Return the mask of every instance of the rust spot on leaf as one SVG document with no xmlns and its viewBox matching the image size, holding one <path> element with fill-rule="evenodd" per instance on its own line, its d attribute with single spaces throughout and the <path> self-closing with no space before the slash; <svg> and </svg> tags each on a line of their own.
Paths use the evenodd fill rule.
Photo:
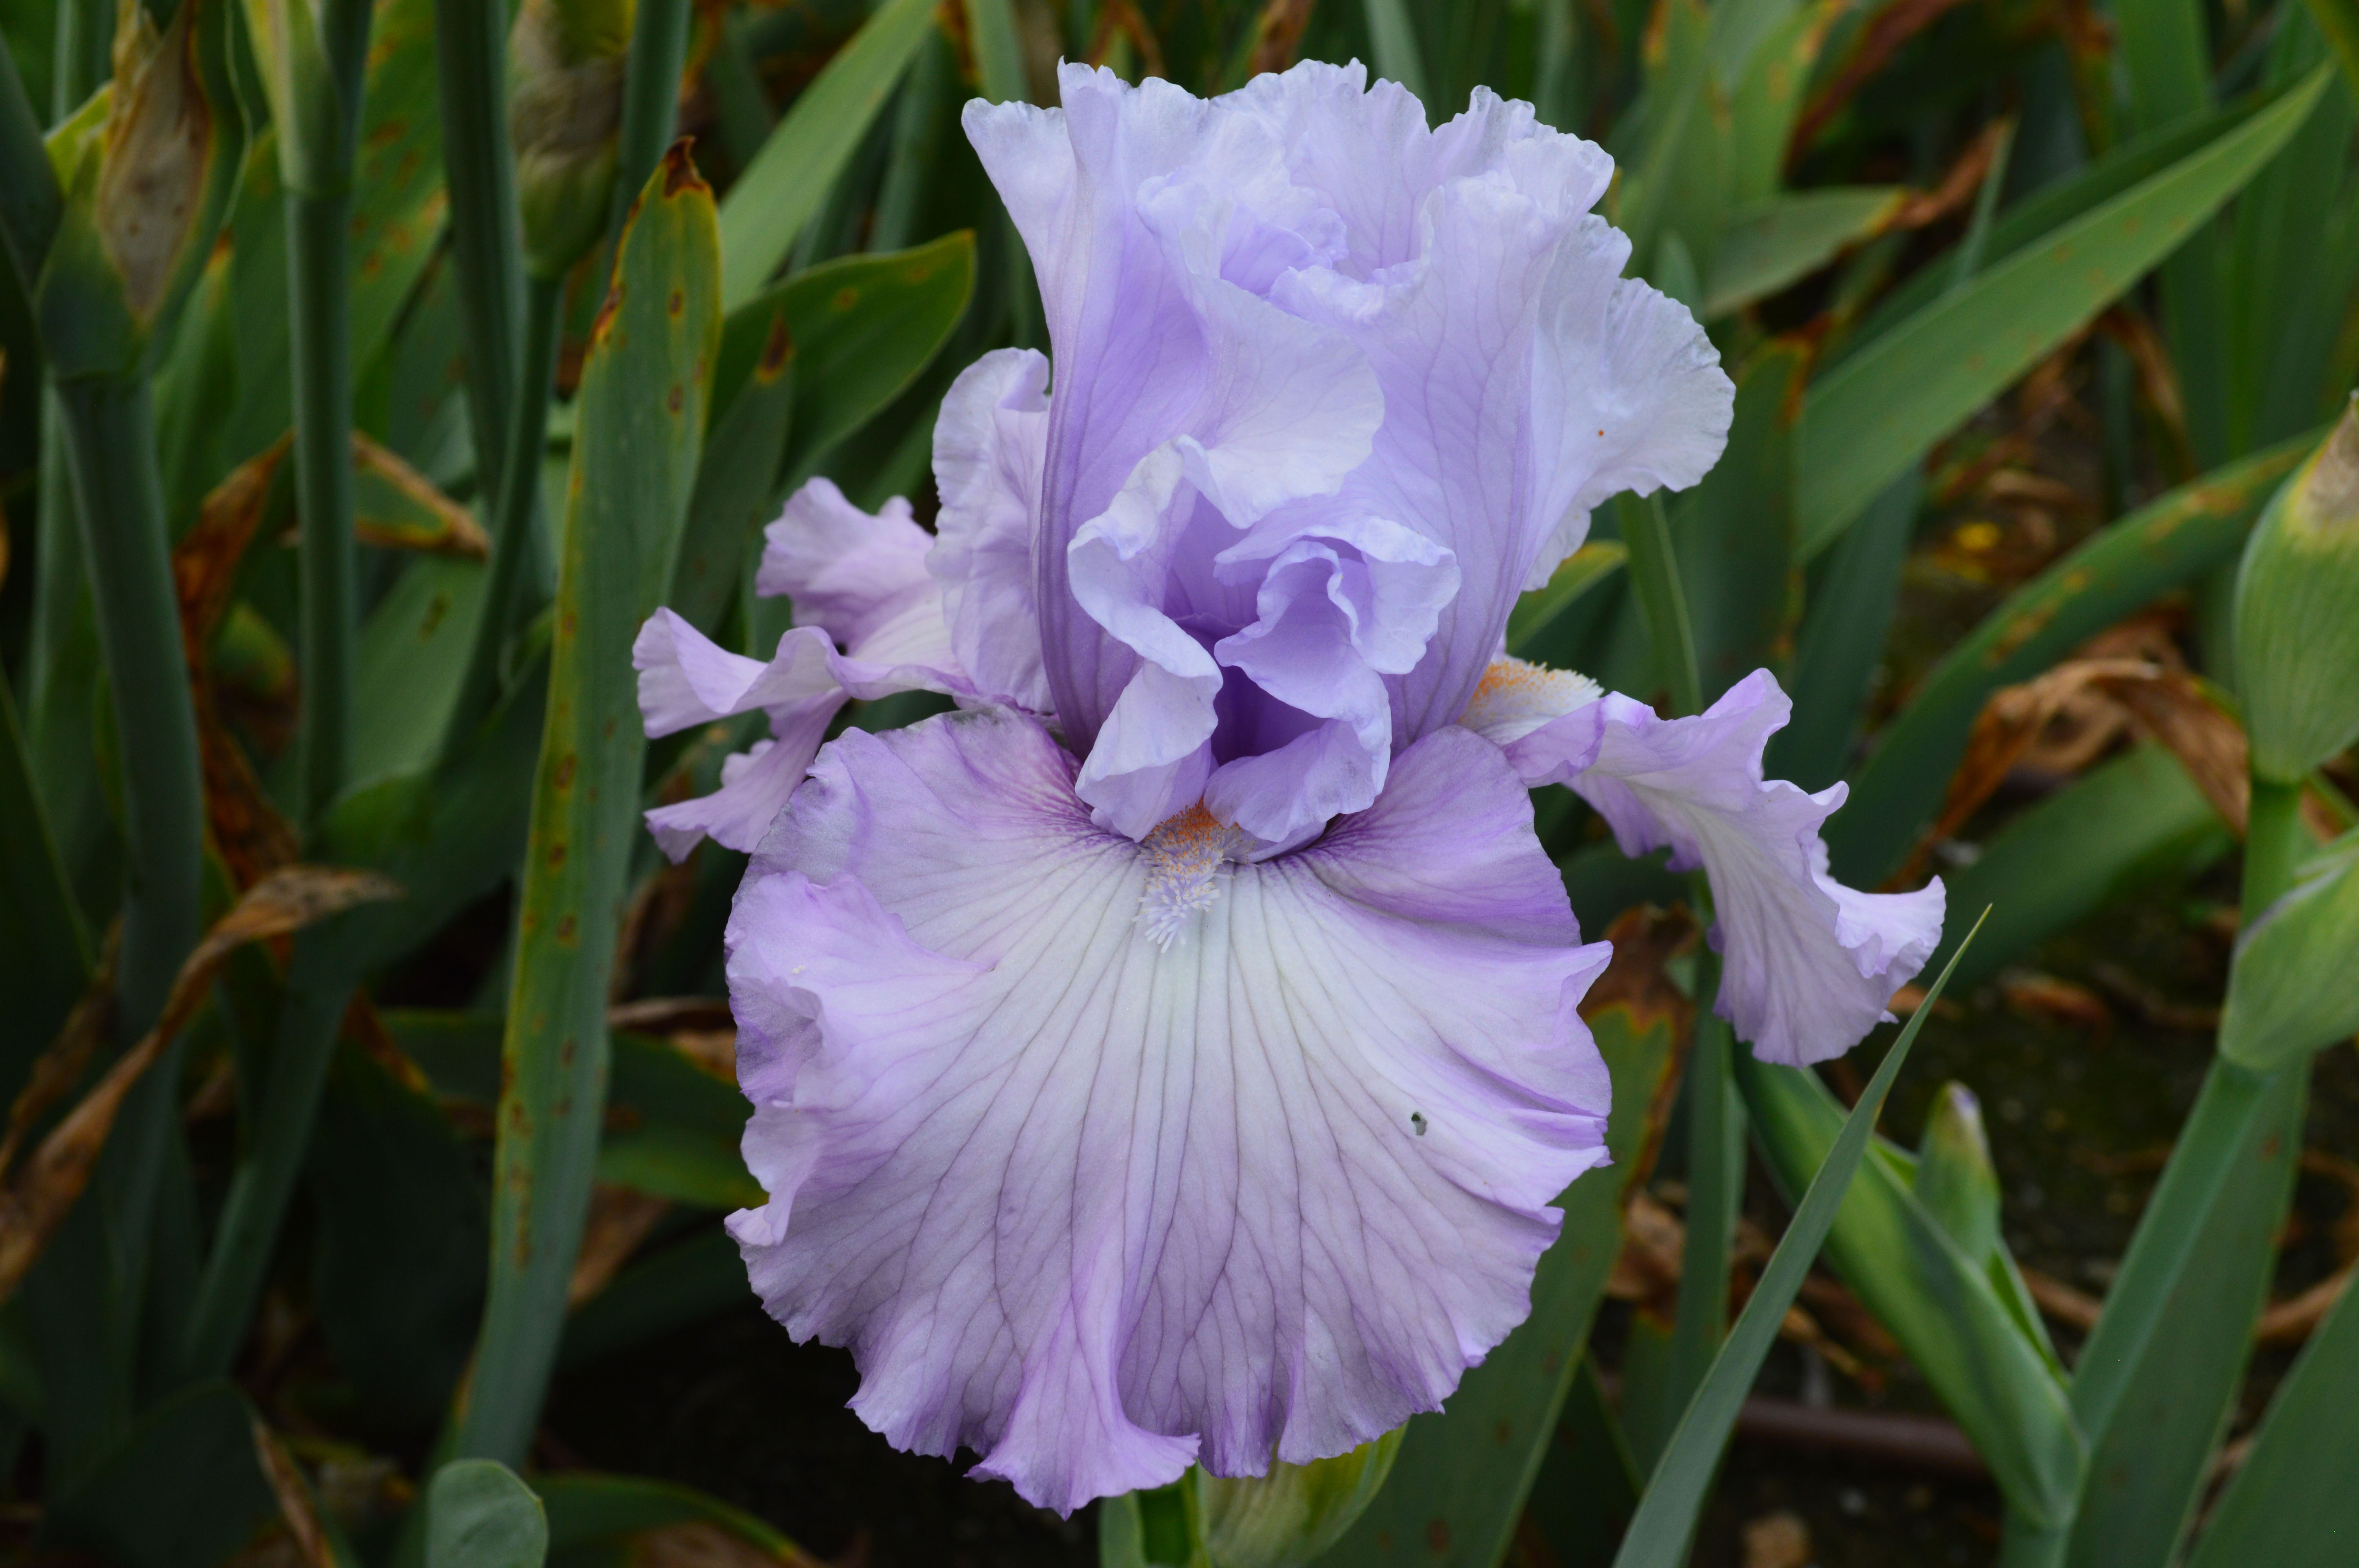
<svg viewBox="0 0 2359 1568">
<path fill-rule="evenodd" d="M 554 780 L 555 787 L 561 791 L 569 787 L 575 774 L 578 760 L 575 754 L 569 753 L 561 757 L 555 770 Z"/>
<path fill-rule="evenodd" d="M 564 864 L 569 851 L 568 847 L 562 840 L 550 844 L 547 856 L 547 863 L 553 870 L 560 868 Z"/>
<path fill-rule="evenodd" d="M 756 371 L 756 380 L 765 384 L 775 381 L 793 355 L 795 344 L 782 312 L 774 314 Z"/>
<path fill-rule="evenodd" d="M 682 136 L 672 144 L 664 156 L 662 193 L 668 200 L 685 189 L 709 193 L 709 189 L 697 171 L 691 154 L 693 136 Z"/>
<path fill-rule="evenodd" d="M 619 268 L 594 318 L 591 334 L 591 341 L 593 349 L 604 341 L 614 316 L 619 309 L 622 298 Z"/>
<path fill-rule="evenodd" d="M 684 399 L 684 389 L 681 384 L 675 383 L 670 387 L 666 399 L 668 411 L 677 416 L 682 410 Z"/>
<path fill-rule="evenodd" d="M 839 314 L 847 313 L 856 308 L 860 301 L 861 297 L 858 289 L 850 286 L 845 286 L 838 290 L 831 301 L 832 308 Z"/>
<path fill-rule="evenodd" d="M 556 931 L 556 940 L 561 945 L 570 946 L 575 944 L 577 929 L 577 920 L 572 914 L 567 914 L 560 919 Z"/>
<path fill-rule="evenodd" d="M 684 309 L 684 292 L 677 287 L 670 292 L 668 302 L 668 313 L 674 319 L 680 317 Z"/>
<path fill-rule="evenodd" d="M 1436 1517 L 1430 1521 L 1425 1531 L 1426 1541 L 1430 1550 L 1437 1555 L 1446 1553 L 1450 1546 L 1451 1533 L 1447 1521 L 1443 1518 Z"/>
</svg>

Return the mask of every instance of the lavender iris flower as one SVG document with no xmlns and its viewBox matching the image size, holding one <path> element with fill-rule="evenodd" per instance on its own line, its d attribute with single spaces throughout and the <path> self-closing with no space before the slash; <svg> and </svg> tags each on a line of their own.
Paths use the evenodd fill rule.
<svg viewBox="0 0 2359 1568">
<path fill-rule="evenodd" d="M 1056 357 L 995 351 L 959 377 L 936 427 L 937 535 L 897 501 L 871 517 L 815 480 L 771 528 L 759 589 L 790 594 L 799 622 L 768 663 L 727 653 L 659 612 L 636 649 L 650 735 L 764 708 L 776 739 L 732 762 L 717 794 L 648 814 L 675 856 L 704 834 L 754 855 L 726 937 L 751 1165 L 771 1201 L 731 1219 L 758 1294 L 789 1331 L 853 1349 L 862 1418 L 904 1448 L 982 1453 L 979 1469 L 1053 1509 L 1175 1479 L 1191 1461 L 1224 1476 L 1341 1454 L 1433 1407 L 1520 1321 L 1567 1184 L 1602 1162 L 1610 1080 L 1575 1005 L 1603 966 L 1533 834 L 1528 788 L 1565 782 L 1593 804 L 1632 854 L 1664 846 L 1711 877 L 1725 970 L 1718 1007 L 1765 1059 L 1800 1064 L 1846 1050 L 1936 944 L 1943 894 L 1864 895 L 1830 879 L 1818 827 L 1843 796 L 1763 780 L 1760 753 L 1789 704 L 1762 671 L 1695 719 L 1666 719 L 1582 678 L 1500 656 L 1510 607 L 1582 542 L 1590 508 L 1616 492 L 1693 484 L 1723 446 L 1733 388 L 1688 312 L 1623 272 L 1628 242 L 1591 211 L 1613 172 L 1605 153 L 1485 92 L 1439 131 L 1399 87 L 1308 62 L 1215 101 L 1067 65 L 1060 110 L 970 104 L 964 124 L 1034 257 Z M 842 702 L 917 687 L 951 695 L 960 709 L 898 730 L 819 741 Z"/>
</svg>

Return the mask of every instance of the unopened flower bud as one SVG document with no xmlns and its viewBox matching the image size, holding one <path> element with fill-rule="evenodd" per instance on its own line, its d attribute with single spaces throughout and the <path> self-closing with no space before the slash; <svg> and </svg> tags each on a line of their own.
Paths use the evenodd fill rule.
<svg viewBox="0 0 2359 1568">
<path fill-rule="evenodd" d="M 1914 1184 L 1915 1195 L 1969 1259 L 1978 1265 L 1994 1252 L 1999 1241 L 2000 1186 L 1991 1159 L 1977 1098 L 1964 1084 L 1951 1081 L 1938 1092 L 1921 1142 Z"/>
<path fill-rule="evenodd" d="M 1174 1485 L 1108 1498 L 1101 1509 L 1099 1555 L 1103 1568 L 1295 1568 L 1316 1559 L 1337 1541 L 1375 1497 L 1389 1474 L 1405 1429 L 1399 1428 L 1336 1457 L 1299 1465 L 1274 1460 L 1263 1477 L 1219 1477 L 1192 1467 Z"/>
<path fill-rule="evenodd" d="M 2354 402 L 2315 453 L 2279 490 L 2259 520 L 2245 548 L 2235 594 L 2235 665 L 2256 777 L 2291 784 L 2359 738 L 2359 402 Z"/>
<path fill-rule="evenodd" d="M 2359 974 L 2350 960 L 2359 950 L 2359 839 L 2348 837 L 2305 866 L 2292 889 L 2241 935 L 2232 968 L 2220 1034 L 2220 1052 L 2230 1060 L 2261 1073 L 2287 1066 L 2313 1051 L 2359 1033 Z"/>
<path fill-rule="evenodd" d="M 510 130 L 515 147 L 526 267 L 537 278 L 552 279 L 564 274 L 596 243 L 607 221 L 615 175 L 634 0 L 525 0 L 511 34 Z"/>
<path fill-rule="evenodd" d="M 1287 1568 L 1313 1561 L 1335 1542 L 1373 1500 L 1390 1472 L 1405 1429 L 1398 1429 L 1336 1457 L 1299 1465 L 1275 1461 L 1263 1477 L 1223 1478 L 1201 1474 L 1198 1479 L 1198 1502 L 1205 1554 L 1214 1568 Z"/>
<path fill-rule="evenodd" d="M 161 32 L 136 3 L 123 5 L 114 49 L 114 78 L 105 91 L 51 136 L 51 151 L 67 202 L 37 291 L 44 341 L 60 376 L 130 369 L 164 335 L 170 318 L 205 262 L 235 177 L 244 137 L 226 69 L 227 0 L 186 0 Z"/>
</svg>

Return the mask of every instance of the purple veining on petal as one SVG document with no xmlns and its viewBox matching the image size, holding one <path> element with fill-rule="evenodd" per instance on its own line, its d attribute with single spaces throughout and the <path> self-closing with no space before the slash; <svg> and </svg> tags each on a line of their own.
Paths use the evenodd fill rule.
<svg viewBox="0 0 2359 1568">
<path fill-rule="evenodd" d="M 1560 1221 L 1549 1202 L 1602 1158 L 1608 1078 L 1574 1007 L 1606 955 L 1581 946 L 1560 881 L 1531 834 L 1526 793 L 1491 745 L 1452 730 L 1404 753 L 1376 804 L 1308 849 L 1256 866 L 1157 851 L 1096 827 L 1071 786 L 1075 763 L 1033 720 L 1000 708 L 832 744 L 759 852 L 729 927 L 729 980 L 740 1023 L 741 1079 L 756 1108 L 745 1148 L 772 1200 L 731 1221 L 764 1303 L 793 1333 L 851 1346 L 864 1378 L 854 1409 L 899 1445 L 942 1454 L 963 1443 L 1031 1500 L 1065 1512 L 1097 1495 L 1171 1481 L 1191 1459 L 1233 1476 L 1343 1452 L 1431 1407 L 1527 1313 L 1531 1272 Z M 1163 875 L 1223 879 L 1176 915 L 1160 944 L 1136 919 Z"/>
</svg>

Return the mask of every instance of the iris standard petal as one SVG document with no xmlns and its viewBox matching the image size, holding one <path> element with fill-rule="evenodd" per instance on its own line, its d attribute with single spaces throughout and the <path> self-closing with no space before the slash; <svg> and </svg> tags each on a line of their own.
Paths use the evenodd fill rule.
<svg viewBox="0 0 2359 1568">
<path fill-rule="evenodd" d="M 1597 693 L 1593 682 L 1504 660 L 1496 696 L 1470 708 L 1471 725 L 1498 741 L 1508 762 L 1528 784 L 1568 784 L 1606 818 L 1625 853 L 1635 856 L 1669 846 L 1671 870 L 1705 869 L 1714 901 L 1713 945 L 1723 957 L 1717 1008 L 1763 1060 L 1799 1065 L 1837 1056 L 1886 1017 L 1888 999 L 1919 971 L 1940 937 L 1945 894 L 1939 879 L 1913 892 L 1874 895 L 1844 887 L 1830 876 L 1821 827 L 1846 797 L 1842 783 L 1814 795 L 1763 774 L 1762 755 L 1769 736 L 1787 723 L 1791 703 L 1766 669 L 1748 676 L 1700 717 L 1667 720 L 1626 696 Z M 1551 693 L 1570 705 L 1560 718 L 1534 723 Z"/>
<path fill-rule="evenodd" d="M 850 732 L 829 748 L 758 853 L 729 926 L 729 971 L 744 1085 L 756 1108 L 745 1148 L 771 1201 L 732 1219 L 758 1293 L 793 1334 L 851 1346 L 864 1379 L 853 1408 L 897 1444 L 944 1454 L 963 1443 L 1034 1502 L 1066 1511 L 1099 1495 L 1171 1481 L 1191 1459 L 1228 1475 L 1340 1453 L 1431 1407 L 1527 1313 L 1531 1271 L 1560 1224 L 1549 1203 L 1603 1156 L 1607 1075 L 1573 1008 L 1605 954 L 1581 945 L 1559 881 L 1534 840 L 1525 790 L 1491 745 L 1459 730 L 1436 735 L 1399 758 L 1377 803 L 1305 849 L 1256 866 L 1227 861 L 1228 832 L 1200 811 L 1138 844 L 1095 827 L 1071 787 L 1076 764 L 1033 719 L 995 708 L 946 716 L 879 737 Z"/>
<path fill-rule="evenodd" d="M 1336 220 L 1285 176 L 1285 147 L 1260 124 L 1155 79 L 1133 88 L 1109 72 L 1070 64 L 1060 70 L 1060 110 L 970 105 L 966 128 L 1030 247 L 1047 312 L 1057 377 L 1049 409 L 1033 566 L 1045 674 L 1062 728 L 1086 752 L 1140 666 L 1135 643 L 1092 612 L 1064 553 L 1142 480 L 1141 468 L 1178 459 L 1191 491 L 1212 500 L 1212 514 L 1240 529 L 1291 498 L 1330 492 L 1365 455 L 1382 405 L 1368 366 L 1339 332 L 1281 309 L 1259 293 L 1279 265 L 1316 264 L 1339 251 Z M 1169 608 L 1158 582 L 1140 600 L 1159 611 Z"/>
<path fill-rule="evenodd" d="M 1042 662 L 1032 553 L 1047 433 L 1048 361 L 1035 351 L 1006 349 L 987 353 L 960 374 L 945 396 L 933 436 L 933 464 L 940 503 L 928 568 L 940 581 L 954 653 L 980 689 L 1037 713 L 1050 712 L 1051 699 Z"/>
</svg>

